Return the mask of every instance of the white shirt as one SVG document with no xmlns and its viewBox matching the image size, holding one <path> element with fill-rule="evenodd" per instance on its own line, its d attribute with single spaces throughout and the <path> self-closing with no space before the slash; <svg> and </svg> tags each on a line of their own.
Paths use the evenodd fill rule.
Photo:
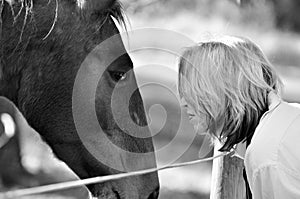
<svg viewBox="0 0 300 199">
<path fill-rule="evenodd" d="M 300 108 L 294 106 L 282 101 L 273 93 L 269 98 L 270 103 L 269 110 L 262 117 L 256 129 L 251 142 L 245 153 L 245 160 L 244 160 L 247 176 L 253 199 L 300 199 Z"/>
</svg>

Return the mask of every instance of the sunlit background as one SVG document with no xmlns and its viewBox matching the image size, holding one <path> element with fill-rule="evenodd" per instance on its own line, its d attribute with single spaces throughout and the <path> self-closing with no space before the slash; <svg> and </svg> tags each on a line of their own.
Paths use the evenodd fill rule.
<svg viewBox="0 0 300 199">
<path fill-rule="evenodd" d="M 249 3 L 245 1 L 213 0 L 122 0 L 130 24 L 127 30 L 132 30 L 151 27 L 171 30 L 187 36 L 196 42 L 215 35 L 226 34 L 248 37 L 260 46 L 277 69 L 281 76 L 284 84 L 283 98 L 290 102 L 300 102 L 300 15 L 298 11 L 300 7 L 300 2 L 296 0 L 278 1 L 254 1 Z M 180 110 L 176 89 L 177 79 L 177 56 L 169 52 L 145 49 L 140 51 L 130 53 L 133 60 L 138 81 L 142 86 L 144 82 L 156 82 L 162 86 L 140 87 L 150 121 L 151 130 L 155 133 L 154 142 L 157 149 L 168 148 L 163 154 L 159 152 L 157 156 L 158 164 L 162 165 L 167 162 L 172 154 L 182 154 L 176 161 L 181 162 L 211 156 L 211 148 L 207 143 L 203 146 L 204 135 L 196 135 L 185 114 L 184 109 Z M 160 172 L 159 175 L 162 188 L 160 198 L 180 199 L 209 198 L 211 174 L 211 162 L 203 164 Z M 160 36 L 149 34 L 149 40 L 154 41 L 152 45 L 159 47 Z M 195 138 L 193 142 L 189 142 L 191 138 Z M 128 41 L 136 39 L 132 37 Z M 180 128 L 177 126 L 181 122 Z M 200 147 L 201 151 L 199 156 Z"/>
</svg>

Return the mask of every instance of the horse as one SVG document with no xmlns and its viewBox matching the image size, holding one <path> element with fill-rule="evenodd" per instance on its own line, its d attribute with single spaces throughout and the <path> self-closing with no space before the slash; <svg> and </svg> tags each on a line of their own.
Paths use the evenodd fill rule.
<svg viewBox="0 0 300 199">
<path fill-rule="evenodd" d="M 142 100 L 133 71 L 128 76 L 128 71 L 132 71 L 133 65 L 131 58 L 126 51 L 116 23 L 125 24 L 124 15 L 120 3 L 115 0 L 16 0 L 0 0 L 0 95 L 13 102 L 31 127 L 40 134 L 43 139 L 51 148 L 56 156 L 65 163 L 82 179 L 125 172 L 135 169 L 143 169 L 156 167 L 153 142 L 151 136 L 140 137 L 132 136 L 140 133 L 150 135 Z M 91 76 L 91 65 L 96 66 L 93 62 L 85 62 L 87 56 L 102 43 L 112 37 L 116 38 L 105 47 L 98 49 L 98 54 L 94 52 L 94 58 L 98 60 L 96 70 L 100 68 L 104 72 L 98 80 L 94 99 L 86 99 L 84 103 L 94 105 L 97 122 L 103 131 L 89 131 L 89 120 L 84 120 L 87 126 L 86 135 L 79 135 L 74 116 L 74 86 L 79 72 L 84 62 L 84 72 L 83 80 Z M 159 182 L 157 172 L 150 174 L 122 179 L 100 184 L 86 185 L 93 196 L 98 198 L 151 199 L 158 198 L 159 192 Z M 128 112 L 127 117 L 121 117 L 121 120 L 125 120 L 125 126 L 120 127 L 114 117 L 112 103 L 117 84 L 122 84 L 121 94 L 117 94 L 117 101 L 123 101 L 127 99 L 128 103 L 120 103 L 115 114 Z M 119 148 L 120 153 L 113 152 L 103 144 L 103 140 L 93 139 L 81 140 L 86 137 L 95 137 L 99 135 L 104 136 L 110 142 Z M 114 165 L 108 164 L 98 158 L 97 154 L 106 154 Z M 6 147 L 18 149 L 17 141 L 8 142 Z M 85 88 L 76 90 L 78 96 L 84 95 L 84 90 L 89 90 L 87 83 Z M 106 66 L 102 64 L 110 57 L 118 57 Z M 126 128 L 126 125 L 134 124 L 142 128 Z M 140 154 L 135 157 L 131 154 Z M 12 139 L 18 139 L 18 135 Z M 145 158 L 142 154 L 148 154 Z M 131 119 L 131 123 L 126 121 Z"/>
</svg>

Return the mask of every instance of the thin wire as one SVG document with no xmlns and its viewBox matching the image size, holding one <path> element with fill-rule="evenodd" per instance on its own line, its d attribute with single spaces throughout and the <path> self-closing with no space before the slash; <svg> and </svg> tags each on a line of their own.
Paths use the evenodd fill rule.
<svg viewBox="0 0 300 199">
<path fill-rule="evenodd" d="M 0 193 L 0 198 L 17 198 L 23 196 L 29 195 L 38 194 L 66 189 L 77 187 L 90 184 L 101 183 L 109 181 L 121 179 L 123 178 L 135 176 L 147 174 L 168 169 L 182 167 L 201 163 L 209 161 L 228 155 L 232 155 L 236 152 L 233 151 L 229 152 L 224 152 L 218 155 L 211 157 L 203 159 L 191 161 L 190 162 L 178 163 L 161 167 L 159 168 L 154 168 L 136 171 L 132 172 L 103 176 L 96 177 L 73 181 L 59 183 L 41 186 L 37 187 L 22 189 L 11 191 L 4 192 Z"/>
</svg>

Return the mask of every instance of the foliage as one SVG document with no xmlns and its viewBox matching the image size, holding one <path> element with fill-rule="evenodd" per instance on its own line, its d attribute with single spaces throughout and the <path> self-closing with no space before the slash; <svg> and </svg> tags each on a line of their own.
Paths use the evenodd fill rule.
<svg viewBox="0 0 300 199">
<path fill-rule="evenodd" d="M 242 24 L 251 24 L 259 26 L 268 28 L 273 27 L 274 21 L 274 16 L 272 6 L 269 2 L 252 4 L 247 4 L 243 3 L 245 0 L 238 4 L 238 0 L 227 0 L 223 1 L 217 0 L 153 0 L 144 1 L 146 0 L 122 0 L 124 5 L 127 13 L 142 14 L 150 18 L 163 17 L 169 17 L 176 16 L 179 12 L 192 13 L 196 13 L 195 17 L 196 16 L 202 19 L 205 18 L 211 18 L 220 17 L 227 21 Z"/>
<path fill-rule="evenodd" d="M 221 15 L 227 19 L 238 21 L 242 23 L 255 23 L 260 26 L 263 25 L 269 27 L 273 25 L 282 30 L 300 32 L 300 0 L 222 0 L 122 0 L 123 3 L 128 12 L 132 12 L 137 13 L 142 12 L 151 17 L 175 14 L 182 11 L 195 12 L 199 13 L 199 17 L 210 17 L 216 15 Z"/>
</svg>

